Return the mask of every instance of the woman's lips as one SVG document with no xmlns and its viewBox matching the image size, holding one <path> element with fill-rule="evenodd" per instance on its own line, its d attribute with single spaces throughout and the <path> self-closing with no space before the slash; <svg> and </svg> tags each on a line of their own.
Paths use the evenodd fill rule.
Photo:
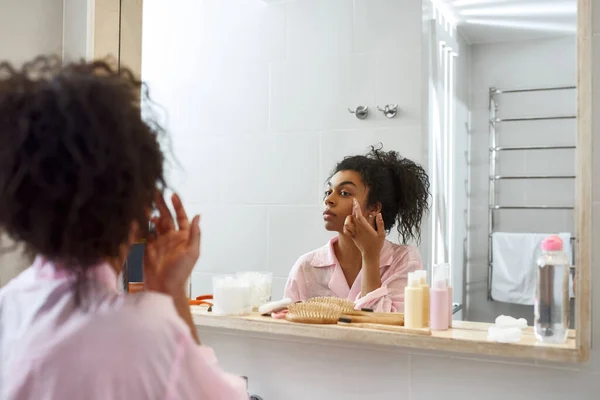
<svg viewBox="0 0 600 400">
<path fill-rule="evenodd" d="M 323 212 L 323 216 L 324 220 L 328 221 L 334 219 L 334 218 L 336 215 L 336 214 L 328 210 L 327 210 Z"/>
</svg>

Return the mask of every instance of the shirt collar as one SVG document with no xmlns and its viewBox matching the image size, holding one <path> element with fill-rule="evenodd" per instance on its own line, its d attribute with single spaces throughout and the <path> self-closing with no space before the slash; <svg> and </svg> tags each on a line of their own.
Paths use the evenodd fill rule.
<svg viewBox="0 0 600 400">
<path fill-rule="evenodd" d="M 338 242 L 339 238 L 336 236 L 331 238 L 327 244 L 316 251 L 310 263 L 314 267 L 330 267 L 338 264 L 334 249 L 334 245 Z M 380 268 L 387 267 L 391 265 L 393 258 L 393 246 L 389 241 L 385 240 L 380 255 Z"/>
<path fill-rule="evenodd" d="M 75 274 L 71 271 L 60 265 L 53 262 L 42 256 L 37 256 L 32 266 L 34 267 L 37 272 L 39 277 L 43 279 L 56 280 L 71 279 L 75 279 Z M 117 291 L 117 275 L 114 269 L 107 262 L 103 262 L 91 267 L 87 271 L 86 276 L 90 279 L 94 280 L 113 290 Z"/>
</svg>

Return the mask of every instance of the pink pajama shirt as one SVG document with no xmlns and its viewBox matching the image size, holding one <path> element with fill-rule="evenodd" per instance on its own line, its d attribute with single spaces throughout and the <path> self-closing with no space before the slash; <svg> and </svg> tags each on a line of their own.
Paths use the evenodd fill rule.
<svg viewBox="0 0 600 400">
<path fill-rule="evenodd" d="M 381 287 L 369 293 L 361 295 L 362 269 L 359 273 L 352 286 L 349 286 L 334 251 L 334 244 L 339 240 L 335 236 L 324 246 L 300 257 L 290 272 L 286 286 L 284 297 L 288 297 L 296 301 L 304 301 L 310 298 L 322 296 L 329 296 L 348 299 L 354 302 L 357 309 L 364 308 L 370 308 L 380 312 L 403 312 L 404 306 L 404 290 L 407 284 L 408 273 L 422 269 L 422 264 L 419 252 L 415 247 L 395 244 L 386 240 L 381 251 L 379 268 L 382 283 Z"/>
</svg>

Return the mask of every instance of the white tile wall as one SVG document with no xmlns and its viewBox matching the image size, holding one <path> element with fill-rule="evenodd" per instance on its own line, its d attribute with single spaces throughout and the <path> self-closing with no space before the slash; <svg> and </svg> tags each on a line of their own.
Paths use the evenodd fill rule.
<svg viewBox="0 0 600 400">
<path fill-rule="evenodd" d="M 233 0 L 229 1 L 213 0 L 204 1 L 204 6 L 198 18 L 205 27 L 204 31 L 210 39 L 205 41 L 202 51 L 201 57 L 207 59 L 218 59 L 233 56 L 251 60 L 271 61 L 285 58 L 286 48 L 286 18 L 285 7 L 274 5 L 268 5 L 261 1 Z"/>
<path fill-rule="evenodd" d="M 238 271 L 266 270 L 267 257 L 267 208 L 263 206 L 223 205 L 201 205 L 189 204 L 189 213 L 200 213 L 202 217 L 202 255 L 196 268 L 197 272 L 226 273 L 234 273 Z"/>
<path fill-rule="evenodd" d="M 354 51 L 360 53 L 389 53 L 391 49 L 398 48 L 400 41 L 405 45 L 412 45 L 416 42 L 404 43 L 406 31 L 414 32 L 421 29 L 421 10 L 414 6 L 414 0 L 398 0 L 394 1 L 384 0 L 356 0 L 354 11 Z M 397 15 L 403 15 L 403 23 L 398 23 Z M 406 51 L 407 56 L 412 55 L 412 51 Z"/>
<path fill-rule="evenodd" d="M 276 249 L 276 251 L 269 251 L 268 265 L 270 270 L 277 276 L 284 277 L 288 275 L 290 268 L 295 262 L 299 255 L 306 253 L 316 248 L 323 246 L 333 234 L 322 229 L 322 209 L 317 206 L 300 207 L 296 206 L 275 206 L 268 209 L 268 233 L 270 239 L 268 243 L 269 249 Z"/>
<path fill-rule="evenodd" d="M 489 161 L 488 98 L 489 88 L 529 88 L 551 86 L 574 85 L 576 81 L 576 41 L 574 36 L 560 38 L 495 44 L 481 44 L 472 46 L 471 82 L 471 120 L 472 124 L 471 145 L 470 219 L 471 241 L 469 256 L 467 291 L 467 320 L 493 321 L 500 310 L 516 317 L 532 318 L 532 308 L 505 304 L 497 304 L 487 301 L 483 281 L 487 280 L 487 241 L 477 239 L 487 236 L 488 225 Z M 519 180 L 515 181 L 496 181 L 496 205 L 574 205 L 574 180 Z M 527 151 L 499 152 L 497 159 L 497 175 L 575 175 L 575 150 Z M 565 91 L 504 94 L 497 97 L 499 102 L 498 117 L 503 118 L 534 116 L 576 115 L 576 90 Z M 507 122 L 497 125 L 498 146 L 513 146 L 543 144 L 554 145 L 571 145 L 575 144 L 576 120 L 557 120 L 559 121 Z M 573 212 L 568 210 L 500 210 L 495 213 L 495 231 L 516 232 L 574 232 Z"/>
<path fill-rule="evenodd" d="M 407 352 L 386 348 L 351 346 L 333 342 L 289 341 L 279 337 L 258 337 L 250 333 L 236 334 L 202 328 L 199 333 L 204 343 L 214 347 L 222 365 L 232 372 L 249 376 L 251 391 L 268 399 L 351 399 L 374 398 L 379 400 L 396 399 L 429 399 L 441 397 L 452 400 L 457 399 L 485 398 L 490 400 L 519 399 L 563 399 L 567 398 L 592 399 L 600 386 L 600 351 L 594 350 L 592 354 L 593 362 L 587 366 L 572 366 L 508 362 L 500 359 L 490 360 L 484 357 L 472 357 L 468 359 L 456 354 L 436 354 L 424 351 Z M 339 29 L 347 33 L 347 2 L 294 0 L 285 2 L 276 2 L 276 6 L 311 7 L 321 11 L 329 6 L 331 24 L 327 25 L 319 20 L 310 25 L 306 20 L 309 10 L 295 17 L 295 29 L 303 23 L 311 29 L 316 26 Z M 403 15 L 412 15 L 419 2 L 409 2 L 392 18 L 381 18 L 382 23 L 394 22 L 394 27 L 381 28 L 383 33 L 399 29 L 402 37 L 411 38 L 420 37 L 420 28 L 400 28 L 413 26 L 415 21 L 405 21 Z M 307 224 L 303 229 L 311 230 L 309 224 L 319 224 L 309 220 L 309 207 L 296 207 L 292 204 L 265 205 L 267 216 L 267 231 L 280 232 L 271 225 L 272 215 L 278 212 L 287 223 L 306 212 Z M 314 151 L 321 152 L 329 137 L 334 148 L 337 140 L 357 127 L 345 125 L 340 112 L 338 122 L 330 122 L 318 110 L 317 117 L 326 123 L 319 134 L 321 145 Z M 350 44 L 344 44 L 343 36 L 323 31 L 323 49 L 331 48 L 336 40 L 341 43 L 332 53 L 351 48 L 357 51 L 356 24 Z M 594 191 L 594 238 L 600 236 L 600 180 L 595 178 Z M 600 36 L 595 36 L 595 78 L 594 101 L 598 104 L 600 96 Z M 485 246 L 487 228 L 477 219 L 472 226 L 471 236 L 473 245 Z M 307 48 L 292 51 L 289 44 L 286 48 L 286 59 L 275 62 L 306 62 L 306 52 L 323 50 Z M 321 128 L 292 115 L 295 119 L 289 130 L 297 130 L 297 134 L 314 133 Z M 210 275 L 200 265 L 194 276 L 197 289 L 202 284 L 206 291 L 210 288 Z M 269 261 L 283 264 L 294 258 L 291 250 L 285 253 L 268 255 Z M 471 297 L 473 301 L 485 302 L 485 274 L 470 283 L 470 287 L 482 287 L 481 298 Z M 594 307 L 594 342 L 600 341 L 600 307 Z M 391 11 L 398 5 L 396 0 L 372 2 Z M 322 155 L 319 161 L 319 179 L 326 179 L 322 175 L 327 169 Z M 308 242 L 289 245 L 295 253 L 312 244 Z M 416 134 L 404 140 L 403 145 L 418 147 L 410 142 L 420 139 Z M 242 221 L 222 225 L 230 231 L 243 225 Z M 314 46 L 317 35 L 312 32 L 306 32 L 308 40 Z M 207 216 L 214 213 L 202 204 L 197 207 Z M 369 1 L 355 1 L 355 7 L 369 7 Z M 594 171 L 600 175 L 600 161 L 595 156 Z M 594 274 L 593 286 L 600 287 L 600 274 Z M 594 291 L 594 304 L 600 304 L 600 291 Z M 595 140 L 594 154 L 600 154 L 600 141 Z M 301 40 L 295 31 L 294 47 L 299 48 Z M 418 72 L 409 79 L 418 80 L 422 78 L 422 72 Z M 353 148 L 349 141 L 340 143 L 341 147 Z M 373 52 L 386 49 L 373 43 Z M 600 25 L 595 17 L 595 32 L 600 33 Z M 274 284 L 283 287 L 284 278 L 279 278 Z M 230 242 L 243 247 L 242 238 Z M 600 126 L 600 118 L 595 116 L 594 127 Z M 314 83 L 309 80 L 305 87 L 315 87 Z M 299 239 L 290 233 L 292 244 Z M 208 251 L 209 243 L 205 242 L 202 251 Z M 376 9 L 368 11 L 374 16 L 380 11 Z M 330 101 L 330 94 L 324 93 L 325 100 Z M 411 130 L 396 129 L 399 134 Z M 289 208 L 295 210 L 294 214 L 286 213 Z M 321 238 L 310 238 L 320 244 Z M 317 200 L 311 207 L 319 208 Z M 373 131 L 370 124 L 365 132 Z M 306 235 L 299 229 L 298 236 Z M 599 262 L 594 255 L 594 265 Z M 300 105 L 309 103 L 303 99 Z M 397 44 L 397 48 L 407 47 Z"/>
<path fill-rule="evenodd" d="M 287 28 L 286 32 L 287 44 L 287 57 L 291 59 L 315 59 L 320 60 L 329 58 L 333 56 L 345 56 L 352 52 L 353 34 L 353 0 L 303 0 L 301 1 L 293 1 L 287 4 Z M 341 69 L 339 73 L 345 73 Z"/>
<path fill-rule="evenodd" d="M 272 65 L 271 76 L 271 129 L 276 132 L 311 131 L 339 129 L 357 129 L 369 127 L 374 124 L 356 119 L 348 112 L 348 108 L 354 109 L 359 105 L 373 105 L 375 98 L 375 89 L 374 56 L 347 54 L 339 56 L 329 53 L 320 57 L 308 56 L 299 60 L 294 59 Z"/>
<path fill-rule="evenodd" d="M 179 0 L 172 5 L 158 0 L 149 0 L 144 3 L 143 79 L 149 83 L 154 101 L 159 105 L 153 109 L 169 130 L 173 152 L 178 163 L 169 170 L 170 183 L 192 211 L 202 214 L 203 244 L 202 256 L 193 275 L 193 293 L 209 292 L 212 275 L 243 270 L 268 270 L 274 273 L 274 297 L 281 297 L 287 274 L 299 256 L 324 244 L 332 235 L 323 229 L 321 207 L 324 185 L 335 164 L 345 156 L 365 152 L 370 145 L 379 143 L 417 161 L 422 160 L 420 83 L 421 44 L 402 34 L 407 31 L 420 31 L 420 6 L 407 0 L 395 1 L 312 0 L 273 2 L 254 0 Z M 400 116 L 389 120 L 376 108 L 378 104 L 399 104 Z M 362 122 L 347 111 L 359 105 L 370 106 L 370 117 Z M 401 14 L 401 21 L 389 13 Z"/>
</svg>

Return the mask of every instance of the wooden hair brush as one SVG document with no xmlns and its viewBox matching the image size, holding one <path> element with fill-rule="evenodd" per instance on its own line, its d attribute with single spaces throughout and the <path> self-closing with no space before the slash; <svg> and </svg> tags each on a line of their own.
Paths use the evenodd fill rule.
<svg viewBox="0 0 600 400">
<path fill-rule="evenodd" d="M 346 299 L 331 297 L 316 297 L 307 300 L 307 303 L 311 303 L 324 304 L 338 307 L 341 311 L 342 317 L 351 317 L 354 322 L 361 322 L 365 323 L 374 322 L 382 324 L 397 325 L 404 325 L 404 315 L 401 313 L 392 313 L 374 312 L 370 309 L 356 310 L 354 309 L 355 305 L 352 301 Z"/>
<path fill-rule="evenodd" d="M 400 326 L 383 323 L 378 323 L 379 319 L 371 316 L 368 323 L 357 323 L 356 318 L 368 318 L 370 317 L 354 316 L 350 318 L 343 317 L 340 308 L 334 305 L 313 302 L 309 303 L 302 303 L 290 304 L 285 319 L 291 322 L 310 324 L 323 324 L 343 326 L 358 328 L 370 329 L 410 334 L 431 335 L 430 329 L 413 329 Z"/>
<path fill-rule="evenodd" d="M 285 319 L 291 322 L 313 324 L 337 324 L 341 316 L 341 312 L 339 308 L 340 307 L 323 304 L 315 303 L 297 303 L 288 305 L 288 311 L 285 315 Z"/>
</svg>

